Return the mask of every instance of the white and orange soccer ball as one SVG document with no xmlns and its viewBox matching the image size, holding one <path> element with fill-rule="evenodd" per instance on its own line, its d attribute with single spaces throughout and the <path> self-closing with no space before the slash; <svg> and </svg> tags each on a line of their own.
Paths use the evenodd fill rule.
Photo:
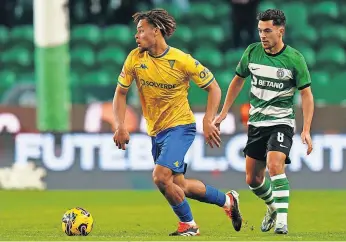
<svg viewBox="0 0 346 242">
<path fill-rule="evenodd" d="M 67 234 L 69 236 L 75 236 L 79 235 L 82 236 L 86 236 L 92 231 L 93 227 L 93 218 L 91 214 L 89 212 L 82 208 L 78 207 L 70 209 L 64 213 L 62 220 L 62 228 L 63 232 Z"/>
</svg>

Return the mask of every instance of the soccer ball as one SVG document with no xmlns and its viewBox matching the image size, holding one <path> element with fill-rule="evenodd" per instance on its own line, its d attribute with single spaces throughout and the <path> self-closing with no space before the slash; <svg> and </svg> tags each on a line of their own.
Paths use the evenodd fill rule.
<svg viewBox="0 0 346 242">
<path fill-rule="evenodd" d="M 62 219 L 62 228 L 63 232 L 67 234 L 69 236 L 77 236 L 75 235 L 87 236 L 91 231 L 93 227 L 93 218 L 90 213 L 85 210 L 85 209 L 78 207 L 76 207 L 65 212 Z"/>
</svg>

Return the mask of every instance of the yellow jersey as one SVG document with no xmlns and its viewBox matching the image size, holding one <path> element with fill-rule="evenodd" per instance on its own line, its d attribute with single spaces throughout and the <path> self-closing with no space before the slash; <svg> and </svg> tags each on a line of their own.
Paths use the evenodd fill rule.
<svg viewBox="0 0 346 242">
<path fill-rule="evenodd" d="M 150 136 L 156 136 L 156 134 L 168 128 L 186 124 L 194 123 L 195 119 L 188 102 L 188 94 L 189 82 L 191 79 L 201 88 L 207 88 L 214 80 L 214 76 L 209 70 L 191 56 L 178 49 L 169 46 L 164 53 L 159 56 L 151 56 L 147 51 L 140 53 L 138 48 L 131 51 L 125 62 L 121 73 L 118 79 L 118 83 L 121 87 L 126 89 L 130 87 L 131 83 L 135 80 L 139 93 L 143 114 L 147 124 L 147 131 Z"/>
</svg>

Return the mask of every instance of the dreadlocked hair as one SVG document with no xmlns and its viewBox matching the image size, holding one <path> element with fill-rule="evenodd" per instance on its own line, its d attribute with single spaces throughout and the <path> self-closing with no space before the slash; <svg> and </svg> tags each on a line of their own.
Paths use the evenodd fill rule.
<svg viewBox="0 0 346 242">
<path fill-rule="evenodd" d="M 153 25 L 155 27 L 159 28 L 163 36 L 169 38 L 173 34 L 176 29 L 176 22 L 174 18 L 170 15 L 169 15 L 167 11 L 163 9 L 154 9 L 149 11 L 143 12 L 138 12 L 133 15 L 134 23 L 137 24 L 140 20 L 145 19 L 147 20 L 149 24 Z"/>
</svg>

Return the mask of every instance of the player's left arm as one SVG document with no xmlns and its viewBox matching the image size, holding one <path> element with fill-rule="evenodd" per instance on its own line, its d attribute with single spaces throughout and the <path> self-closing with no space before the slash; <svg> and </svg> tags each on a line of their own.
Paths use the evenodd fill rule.
<svg viewBox="0 0 346 242">
<path fill-rule="evenodd" d="M 296 77 L 298 90 L 300 90 L 301 100 L 302 100 L 303 120 L 304 118 L 303 125 L 303 130 L 301 134 L 301 138 L 303 143 L 308 145 L 307 154 L 308 156 L 312 151 L 313 149 L 311 136 L 310 134 L 311 126 L 314 110 L 314 101 L 312 92 L 311 87 L 311 80 L 307 65 L 305 61 L 303 56 L 299 56 L 298 61 L 297 59 Z"/>
<path fill-rule="evenodd" d="M 188 54 L 185 64 L 186 70 L 189 77 L 201 88 L 208 92 L 208 98 L 206 112 L 203 121 L 203 128 L 204 134 L 206 141 L 209 146 L 213 148 L 215 146 L 220 147 L 221 140 L 220 136 L 220 132 L 218 128 L 212 123 L 214 119 L 218 110 L 221 98 L 221 90 L 218 84 L 213 75 L 209 70 L 196 60 L 189 55 Z"/>
<path fill-rule="evenodd" d="M 301 136 L 303 144 L 307 144 L 308 146 L 307 155 L 309 155 L 312 151 L 313 147 L 312 146 L 312 141 L 310 133 L 311 126 L 314 110 L 314 104 L 313 97 L 311 89 L 311 87 L 306 87 L 300 91 L 302 103 L 303 115 L 304 122 L 303 126 L 303 130 Z"/>
</svg>

